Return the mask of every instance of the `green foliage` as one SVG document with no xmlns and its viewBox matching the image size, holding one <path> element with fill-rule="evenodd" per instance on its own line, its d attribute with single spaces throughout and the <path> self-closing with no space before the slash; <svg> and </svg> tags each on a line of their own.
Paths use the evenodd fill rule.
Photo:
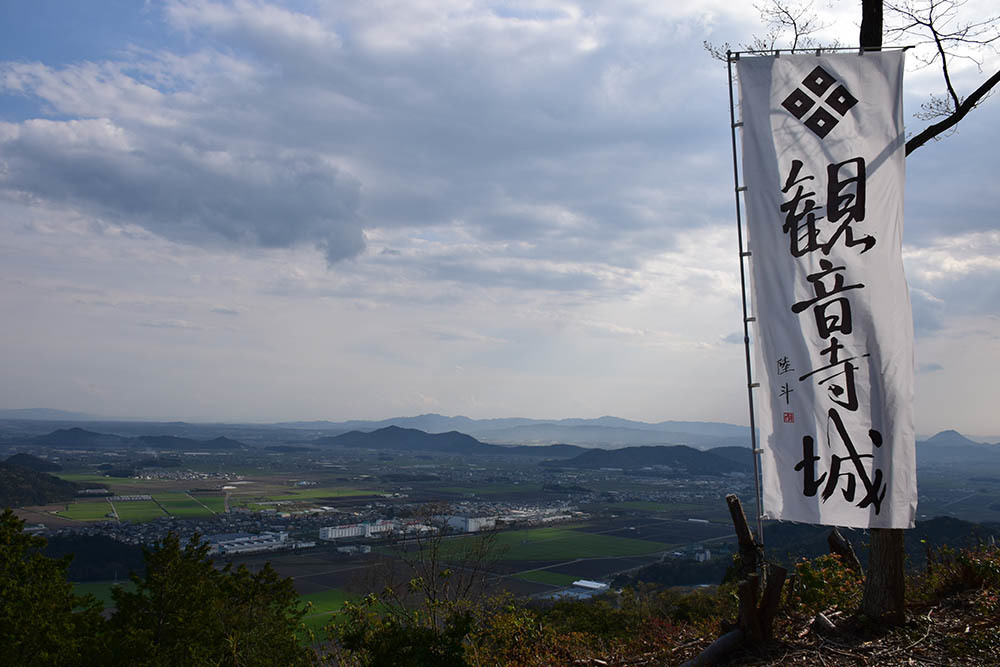
<svg viewBox="0 0 1000 667">
<path fill-rule="evenodd" d="M 327 626 L 328 635 L 336 643 L 337 660 L 368 666 L 387 665 L 467 665 L 465 654 L 470 634 L 475 627 L 483 625 L 492 613 L 492 608 L 483 594 L 490 566 L 497 558 L 496 533 L 488 532 L 473 537 L 445 540 L 441 534 L 419 535 L 388 550 L 393 556 L 384 561 L 369 589 L 380 590 L 358 603 L 346 602 L 337 623 Z M 431 516 L 446 513 L 446 507 L 426 506 L 417 517 L 428 521 Z"/>
<path fill-rule="evenodd" d="M 299 644 L 296 633 L 303 612 L 298 605 L 298 597 L 290 580 L 279 576 L 269 565 L 254 574 L 245 568 L 216 570 L 208 556 L 208 545 L 193 537 L 182 549 L 177 535 L 171 533 L 156 548 L 145 550 L 146 576 L 132 575 L 134 590 L 119 588 L 112 593 L 118 610 L 111 619 L 114 653 L 121 662 L 133 665 L 285 665 L 309 664 L 311 653 Z"/>
<path fill-rule="evenodd" d="M 70 558 L 53 559 L 41 554 L 46 540 L 23 533 L 24 522 L 7 509 L 0 517 L 0 665 L 83 665 L 101 661 L 102 647 L 99 638 L 103 621 L 100 615 L 101 605 L 91 596 L 74 595 L 72 585 L 64 577 Z"/>
<path fill-rule="evenodd" d="M 996 547 L 980 547 L 973 549 L 956 550 L 945 546 L 937 550 L 928 550 L 926 571 L 914 581 L 912 597 L 923 602 L 934 602 L 947 595 L 969 590 L 1000 591 L 1000 550 Z"/>
<path fill-rule="evenodd" d="M 560 633 L 540 619 L 537 613 L 521 605 L 509 597 L 495 599 L 493 612 L 480 619 L 466 646 L 466 657 L 469 663 L 477 666 L 518 665 L 524 667 L 531 667 L 543 665 L 566 665 L 593 655 L 593 642 L 581 632 Z"/>
<path fill-rule="evenodd" d="M 407 612 L 400 609 L 387 609 L 376 595 L 369 595 L 359 603 L 345 602 L 342 612 L 346 617 L 345 621 L 329 628 L 332 636 L 339 644 L 359 665 L 374 667 L 389 665 L 404 667 L 420 667 L 424 665 L 438 665 L 442 667 L 463 667 L 468 664 L 465 659 L 463 641 L 473 626 L 473 615 L 470 609 L 449 609 L 434 620 L 426 610 L 420 608 Z"/>
<path fill-rule="evenodd" d="M 812 559 L 803 559 L 795 564 L 795 577 L 786 591 L 786 608 L 810 615 L 835 609 L 845 611 L 853 611 L 860 603 L 863 592 L 863 578 L 844 564 L 838 555 L 825 555 Z"/>
<path fill-rule="evenodd" d="M 679 589 L 655 591 L 644 588 L 637 589 L 626 588 L 619 595 L 609 594 L 594 599 L 560 601 L 540 613 L 545 625 L 559 632 L 581 632 L 605 642 L 633 636 L 636 630 L 655 621 L 670 624 L 684 624 L 710 632 L 718 628 L 719 620 L 735 615 L 736 607 L 733 597 L 725 587 L 691 591 Z"/>
</svg>

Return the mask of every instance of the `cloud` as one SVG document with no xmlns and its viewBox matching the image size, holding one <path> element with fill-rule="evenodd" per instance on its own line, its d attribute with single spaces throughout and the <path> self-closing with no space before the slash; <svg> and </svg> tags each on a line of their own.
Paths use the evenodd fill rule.
<svg viewBox="0 0 1000 667">
<path fill-rule="evenodd" d="M 914 332 L 916 336 L 926 336 L 939 331 L 944 328 L 945 323 L 944 318 L 945 302 L 926 291 L 911 287 L 910 294 L 914 325 Z"/>
<path fill-rule="evenodd" d="M 392 10 L 345 6 L 311 15 L 276 4 L 239 0 L 232 2 L 167 2 L 161 17 L 187 37 L 185 46 L 160 51 L 126 50 L 117 61 L 49 66 L 39 63 L 6 63 L 1 70 L 5 91 L 39 102 L 43 116 L 4 126 L 1 148 L 9 163 L 0 186 L 7 196 L 36 198 L 116 224 L 135 224 L 170 240 L 196 245 L 277 248 L 306 244 L 321 249 L 330 263 L 361 254 L 367 233 L 392 226 L 413 230 L 458 222 L 476 244 L 524 239 L 526 247 L 505 249 L 504 255 L 632 268 L 671 244 L 671 227 L 709 224 L 708 210 L 692 217 L 670 211 L 683 190 L 698 191 L 706 174 L 726 162 L 693 129 L 708 128 L 705 114 L 693 113 L 683 125 L 670 122 L 668 111 L 708 104 L 694 79 L 684 76 L 693 66 L 668 56 L 670 41 L 652 39 L 651 25 L 677 34 L 677 21 L 701 22 L 700 13 L 647 10 L 643 40 L 632 34 L 643 20 L 561 7 L 548 10 L 457 3 L 447 12 L 437 3 L 400 3 Z M 431 273 L 511 287 L 531 281 L 473 258 L 431 266 Z M 588 277 L 561 270 L 536 276 L 554 289 L 593 289 Z M 721 71 L 706 57 L 693 67 L 721 83 Z M 719 192 L 710 206 L 729 204 Z M 671 79 L 670 92 L 656 83 Z"/>
<path fill-rule="evenodd" d="M 723 342 L 727 344 L 738 344 L 742 345 L 744 342 L 744 336 L 742 332 L 733 332 L 723 337 Z"/>
<path fill-rule="evenodd" d="M 358 254 L 364 248 L 364 236 L 358 215 L 359 183 L 318 156 L 291 150 L 265 155 L 171 144 L 159 140 L 155 133 L 143 134 L 127 130 L 106 119 L 58 121 L 36 119 L 0 127 L 0 146 L 6 165 L 0 177 L 0 187 L 10 197 L 34 197 L 75 210 L 82 210 L 98 219 L 123 224 L 137 224 L 165 238 L 191 244 L 225 243 L 237 246 L 283 247 L 312 242 L 332 262 Z"/>
<path fill-rule="evenodd" d="M 153 328 L 170 329 L 180 329 L 197 330 L 203 328 L 198 325 L 186 320 L 174 319 L 168 320 L 148 320 L 140 322 L 140 326 Z"/>
</svg>

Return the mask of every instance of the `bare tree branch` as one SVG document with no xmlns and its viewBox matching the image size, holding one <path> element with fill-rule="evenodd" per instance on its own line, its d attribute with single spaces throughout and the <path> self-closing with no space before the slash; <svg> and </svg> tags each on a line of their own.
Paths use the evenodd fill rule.
<svg viewBox="0 0 1000 667">
<path fill-rule="evenodd" d="M 959 10 L 966 4 L 966 0 L 901 0 L 884 3 L 893 23 L 886 30 L 886 37 L 897 42 L 906 41 L 915 46 L 930 46 L 929 55 L 916 54 L 916 59 L 927 67 L 935 64 L 940 67 L 945 87 L 945 94 L 932 94 L 915 116 L 922 120 L 943 119 L 926 127 L 906 143 L 906 155 L 933 139 L 937 140 L 955 131 L 957 124 L 974 108 L 985 99 L 1000 80 L 1000 71 L 990 77 L 965 99 L 960 95 L 953 80 L 951 65 L 957 59 L 973 61 L 981 72 L 984 61 L 982 54 L 988 51 L 996 52 L 995 44 L 1000 44 L 1000 14 L 975 21 L 962 21 Z"/>
<path fill-rule="evenodd" d="M 961 103 L 957 107 L 954 112 L 943 120 L 929 126 L 906 142 L 906 156 L 932 139 L 936 139 L 953 128 L 974 108 L 1000 83 L 1000 69 L 978 88 Z"/>
</svg>

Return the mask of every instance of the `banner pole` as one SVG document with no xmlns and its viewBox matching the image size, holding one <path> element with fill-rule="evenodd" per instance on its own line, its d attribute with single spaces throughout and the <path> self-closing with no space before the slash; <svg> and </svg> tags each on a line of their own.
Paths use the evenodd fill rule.
<svg viewBox="0 0 1000 667">
<path fill-rule="evenodd" d="M 760 455 L 762 451 L 757 445 L 753 389 L 758 386 L 753 380 L 750 346 L 749 325 L 753 319 L 748 314 L 745 261 L 751 254 L 745 250 L 743 237 L 740 193 L 746 189 L 740 183 L 737 149 L 737 128 L 743 124 L 736 121 L 733 85 L 733 66 L 734 56 L 731 51 L 727 51 L 727 63 L 729 86 L 730 125 L 731 133 L 735 200 L 740 269 L 744 341 L 750 432 L 756 500 L 756 522 L 758 543 L 762 549 L 764 544 L 763 523 L 763 510 L 761 488 L 761 466 Z"/>
</svg>

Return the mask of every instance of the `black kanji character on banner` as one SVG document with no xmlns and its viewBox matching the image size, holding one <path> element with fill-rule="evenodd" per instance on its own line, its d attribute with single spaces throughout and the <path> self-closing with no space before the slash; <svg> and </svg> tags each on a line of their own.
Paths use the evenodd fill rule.
<svg viewBox="0 0 1000 667">
<path fill-rule="evenodd" d="M 843 275 L 836 272 L 845 270 L 845 266 L 834 266 L 829 260 L 821 259 L 820 264 L 821 271 L 808 275 L 807 280 L 811 283 L 816 297 L 793 304 L 790 310 L 797 314 L 811 306 L 815 306 L 813 311 L 820 336 L 826 340 L 833 332 L 838 331 L 844 334 L 850 334 L 853 328 L 849 301 L 843 297 L 821 302 L 825 299 L 848 290 L 863 288 L 863 283 L 846 285 Z M 833 284 L 829 286 L 823 282 L 823 278 L 833 275 Z"/>
<path fill-rule="evenodd" d="M 791 372 L 794 372 L 795 369 L 791 366 L 791 362 L 787 356 L 783 356 L 777 360 L 778 375 L 780 375 Z"/>
<path fill-rule="evenodd" d="M 783 232 L 789 235 L 790 245 L 790 253 L 796 258 L 821 248 L 817 223 L 823 216 L 818 216 L 813 212 L 821 209 L 811 197 L 815 196 L 815 191 L 807 191 L 801 183 L 814 179 L 813 175 L 799 177 L 803 164 L 801 160 L 793 160 L 791 168 L 781 193 L 787 194 L 794 186 L 795 191 L 790 200 L 783 203 L 780 207 L 781 212 L 786 214 L 783 226 Z"/>
<path fill-rule="evenodd" d="M 862 253 L 872 248 L 877 241 L 871 236 L 867 235 L 855 240 L 851 224 L 865 220 L 866 190 L 866 164 L 863 158 L 859 157 L 828 165 L 826 217 L 831 224 L 843 220 L 823 246 L 823 253 L 828 254 L 842 235 L 844 239 L 844 244 L 848 247 L 863 245 Z"/>
<path fill-rule="evenodd" d="M 844 500 L 854 503 L 857 493 L 859 479 L 864 495 L 856 505 L 860 510 L 872 505 L 876 515 L 880 512 L 882 502 L 887 490 L 881 469 L 875 468 L 870 477 L 864 459 L 874 459 L 874 454 L 860 454 L 851 439 L 838 412 L 832 408 L 828 412 L 827 432 L 828 446 L 832 449 L 834 445 L 834 438 L 830 431 L 831 424 L 844 447 L 846 455 L 831 454 L 830 471 L 817 476 L 817 464 L 822 458 L 815 453 L 815 442 L 812 436 L 803 436 L 803 457 L 795 466 L 795 472 L 803 472 L 803 496 L 814 498 L 822 485 L 821 499 L 825 503 L 832 497 L 843 481 L 844 486 L 841 490 Z M 882 437 L 879 431 L 872 429 L 867 433 L 875 448 L 882 446 Z M 842 471 L 842 467 L 845 463 L 853 466 L 853 470 Z"/>
<path fill-rule="evenodd" d="M 839 368 L 840 370 L 817 381 L 820 386 L 830 383 L 826 388 L 832 401 L 850 411 L 856 411 L 859 407 L 855 379 L 855 372 L 860 368 L 852 363 L 855 359 L 861 359 L 871 356 L 866 353 L 858 357 L 840 358 L 839 352 L 844 349 L 836 337 L 831 337 L 829 345 L 821 351 L 824 356 L 828 356 L 830 363 L 827 365 L 800 376 L 799 381 L 803 381 L 814 375 Z M 842 375 L 843 379 L 839 379 Z"/>
</svg>

